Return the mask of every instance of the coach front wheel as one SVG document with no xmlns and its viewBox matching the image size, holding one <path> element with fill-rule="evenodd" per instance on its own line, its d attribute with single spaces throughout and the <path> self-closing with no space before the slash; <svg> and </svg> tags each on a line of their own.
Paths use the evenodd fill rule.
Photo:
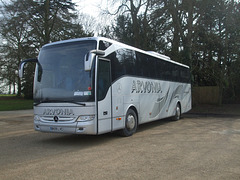
<svg viewBox="0 0 240 180">
<path fill-rule="evenodd" d="M 134 110 L 130 109 L 127 112 L 125 122 L 125 127 L 126 128 L 122 129 L 121 134 L 122 135 L 126 137 L 129 136 L 133 135 L 135 133 L 137 129 L 137 116 Z"/>
</svg>

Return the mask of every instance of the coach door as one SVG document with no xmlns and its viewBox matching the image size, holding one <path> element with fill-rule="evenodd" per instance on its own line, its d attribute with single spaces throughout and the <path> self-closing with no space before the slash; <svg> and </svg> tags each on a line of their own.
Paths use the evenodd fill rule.
<svg viewBox="0 0 240 180">
<path fill-rule="evenodd" d="M 112 110 L 111 105 L 112 107 L 112 102 L 111 77 L 111 69 L 110 62 L 108 59 L 100 58 L 99 57 L 97 67 L 98 65 L 97 72 L 97 101 L 98 123 L 98 134 L 108 132 L 112 130 Z"/>
</svg>

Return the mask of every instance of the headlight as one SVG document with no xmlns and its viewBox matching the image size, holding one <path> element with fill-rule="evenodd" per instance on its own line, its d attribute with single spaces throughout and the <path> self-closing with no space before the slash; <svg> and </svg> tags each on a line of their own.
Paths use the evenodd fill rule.
<svg viewBox="0 0 240 180">
<path fill-rule="evenodd" d="M 95 116 L 96 115 L 87 115 L 83 116 L 79 116 L 77 120 L 78 121 L 89 121 L 94 120 Z"/>
</svg>

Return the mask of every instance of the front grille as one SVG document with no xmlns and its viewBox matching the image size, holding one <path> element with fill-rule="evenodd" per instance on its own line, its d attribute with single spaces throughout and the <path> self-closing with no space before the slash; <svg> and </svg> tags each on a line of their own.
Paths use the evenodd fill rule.
<svg viewBox="0 0 240 180">
<path fill-rule="evenodd" d="M 54 119 L 55 116 L 43 116 L 39 118 L 41 119 L 40 120 L 44 122 L 57 122 L 62 123 L 71 122 L 75 122 L 77 118 L 78 117 L 69 117 L 57 116 L 58 121 L 57 119 L 57 121 L 55 120 Z"/>
</svg>

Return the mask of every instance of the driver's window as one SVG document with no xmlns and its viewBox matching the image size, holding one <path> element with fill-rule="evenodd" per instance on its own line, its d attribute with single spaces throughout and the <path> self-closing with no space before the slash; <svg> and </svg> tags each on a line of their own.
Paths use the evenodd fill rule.
<svg viewBox="0 0 240 180">
<path fill-rule="evenodd" d="M 96 99 L 100 100 L 103 100 L 105 97 L 111 84 L 110 79 L 110 62 L 108 61 L 99 59 L 98 68 L 98 78 L 97 85 L 98 83 L 97 92 L 98 98 Z"/>
</svg>

